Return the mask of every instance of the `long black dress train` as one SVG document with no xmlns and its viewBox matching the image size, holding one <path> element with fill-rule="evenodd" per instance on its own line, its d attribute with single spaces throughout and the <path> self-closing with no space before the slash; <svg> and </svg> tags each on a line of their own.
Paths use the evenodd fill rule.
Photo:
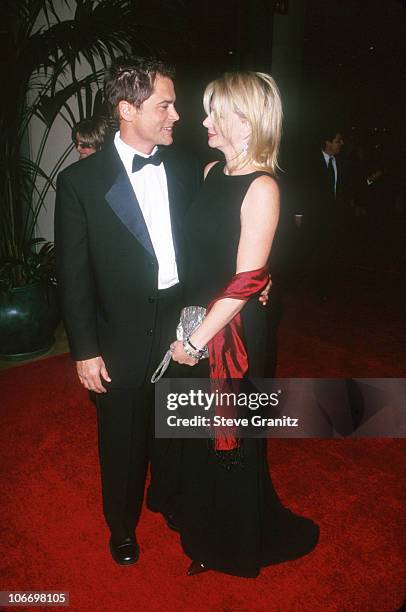
<svg viewBox="0 0 406 612">
<path fill-rule="evenodd" d="M 295 515 L 282 505 L 273 487 L 267 463 L 266 439 L 244 439 L 242 443 L 243 463 L 229 470 L 224 468 L 213 453 L 206 439 L 174 440 L 164 462 L 166 468 L 152 484 L 148 494 L 150 505 L 166 513 L 175 514 L 181 529 L 181 541 L 184 551 L 190 558 L 215 570 L 239 576 L 256 577 L 261 567 L 297 558 L 310 552 L 318 542 L 319 529 L 311 520 Z M 217 163 L 210 171 L 198 197 L 187 216 L 184 229 L 188 246 L 189 271 L 186 285 L 187 291 L 185 305 L 206 305 L 223 290 L 234 274 L 240 233 L 240 211 L 242 202 L 251 183 L 264 173 L 256 172 L 245 175 L 224 175 L 224 163 Z M 254 296 L 242 310 L 245 343 L 249 359 L 249 376 L 262 378 L 264 371 L 269 313 Z M 195 377 L 208 376 L 208 362 L 204 360 L 194 367 L 183 366 L 181 375 Z M 177 489 L 176 501 L 171 494 L 170 488 Z"/>
</svg>

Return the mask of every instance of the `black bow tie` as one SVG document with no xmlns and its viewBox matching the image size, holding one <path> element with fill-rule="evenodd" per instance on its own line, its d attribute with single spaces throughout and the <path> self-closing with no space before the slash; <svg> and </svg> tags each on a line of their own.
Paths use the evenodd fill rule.
<svg viewBox="0 0 406 612">
<path fill-rule="evenodd" d="M 135 153 L 132 164 L 132 171 L 133 173 L 142 169 L 145 165 L 152 164 L 156 166 L 160 165 L 162 161 L 161 156 L 159 150 L 154 153 L 156 154 L 146 158 Z"/>
</svg>

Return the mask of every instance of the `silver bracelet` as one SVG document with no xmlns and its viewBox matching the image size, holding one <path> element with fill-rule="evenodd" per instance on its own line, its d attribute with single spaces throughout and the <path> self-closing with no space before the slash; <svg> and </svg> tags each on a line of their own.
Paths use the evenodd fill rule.
<svg viewBox="0 0 406 612">
<path fill-rule="evenodd" d="M 206 347 L 205 347 L 201 349 L 197 347 L 194 346 L 190 341 L 189 337 L 187 337 L 187 338 L 183 340 L 183 347 L 186 354 L 195 359 L 199 360 L 205 357 Z"/>
</svg>

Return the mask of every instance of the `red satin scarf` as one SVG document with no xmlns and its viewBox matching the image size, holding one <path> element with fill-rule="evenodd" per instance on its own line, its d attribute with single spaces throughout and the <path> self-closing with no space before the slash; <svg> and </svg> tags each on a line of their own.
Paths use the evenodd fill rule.
<svg viewBox="0 0 406 612">
<path fill-rule="evenodd" d="M 233 379 L 244 378 L 248 371 L 248 357 L 243 338 L 243 328 L 240 312 L 233 319 L 208 342 L 210 373 L 215 389 L 220 392 L 231 392 L 226 379 Z M 210 303 L 207 309 L 208 313 L 218 300 L 226 298 L 240 299 L 246 301 L 262 291 L 267 284 L 269 277 L 265 267 L 260 269 L 239 273 L 234 276 L 221 294 Z M 232 432 L 232 428 L 221 429 L 221 435 L 217 432 L 215 439 L 215 449 L 222 451 L 238 448 L 239 444 L 238 440 Z M 219 406 L 219 413 L 223 416 L 228 417 L 235 414 L 235 406 Z"/>
</svg>

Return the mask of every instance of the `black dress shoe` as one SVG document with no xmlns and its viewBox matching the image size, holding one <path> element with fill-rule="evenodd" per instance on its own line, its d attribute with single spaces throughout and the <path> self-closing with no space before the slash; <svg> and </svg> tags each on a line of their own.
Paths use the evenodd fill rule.
<svg viewBox="0 0 406 612">
<path fill-rule="evenodd" d="M 136 563 L 139 557 L 139 546 L 134 538 L 128 538 L 118 543 L 114 543 L 111 537 L 109 545 L 111 554 L 115 562 L 120 565 L 128 565 Z"/>
<path fill-rule="evenodd" d="M 163 514 L 164 518 L 169 529 L 170 529 L 176 532 L 180 532 L 180 528 L 175 519 L 174 515 L 170 514 Z"/>
<path fill-rule="evenodd" d="M 187 576 L 191 576 L 205 572 L 209 571 L 211 569 L 202 563 L 201 563 L 193 561 L 189 567 L 187 571 Z"/>
</svg>

